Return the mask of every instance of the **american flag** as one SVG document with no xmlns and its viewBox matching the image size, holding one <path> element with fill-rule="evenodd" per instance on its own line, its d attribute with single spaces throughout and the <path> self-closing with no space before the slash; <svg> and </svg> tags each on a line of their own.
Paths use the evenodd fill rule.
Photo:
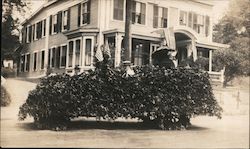
<svg viewBox="0 0 250 149">
<path fill-rule="evenodd" d="M 104 46 L 103 53 L 108 55 L 109 57 L 110 58 L 111 58 L 111 54 L 110 50 L 109 45 L 107 42 Z"/>
<path fill-rule="evenodd" d="M 98 61 L 103 61 L 104 57 L 103 59 L 103 54 L 100 46 L 99 48 L 98 46 L 95 56 L 96 57 Z"/>
</svg>

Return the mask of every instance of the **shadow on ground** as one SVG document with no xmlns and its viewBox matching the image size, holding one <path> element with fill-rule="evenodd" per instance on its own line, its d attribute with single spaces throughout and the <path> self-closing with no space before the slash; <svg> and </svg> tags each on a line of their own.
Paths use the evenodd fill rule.
<svg viewBox="0 0 250 149">
<path fill-rule="evenodd" d="M 111 130 L 160 130 L 155 126 L 150 124 L 146 124 L 142 122 L 127 122 L 121 121 L 123 122 L 118 121 L 112 122 L 106 121 L 102 121 L 84 120 L 78 120 L 76 121 L 72 121 L 68 124 L 68 128 L 66 131 L 86 130 L 96 129 Z M 30 123 L 30 122 L 28 123 L 19 123 L 19 127 L 28 131 L 41 130 L 37 128 L 34 123 Z M 200 131 L 209 129 L 209 128 L 197 126 L 195 125 L 191 125 L 185 130 L 190 131 Z"/>
</svg>

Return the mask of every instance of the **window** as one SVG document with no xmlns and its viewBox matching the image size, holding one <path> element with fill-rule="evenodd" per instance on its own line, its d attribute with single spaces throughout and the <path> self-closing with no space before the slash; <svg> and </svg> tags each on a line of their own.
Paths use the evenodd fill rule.
<svg viewBox="0 0 250 149">
<path fill-rule="evenodd" d="M 24 72 L 25 66 L 25 55 L 22 55 L 20 59 L 20 68 L 21 66 L 20 71 L 23 72 Z"/>
<path fill-rule="evenodd" d="M 25 70 L 25 71 L 29 71 L 30 67 L 30 54 L 27 54 L 26 57 Z"/>
<path fill-rule="evenodd" d="M 132 63 L 135 65 L 139 66 L 149 64 L 150 55 L 150 51 L 149 47 L 145 46 L 146 44 L 147 46 L 146 42 L 143 42 L 135 39 L 131 42 L 133 42 L 132 51 Z"/>
<path fill-rule="evenodd" d="M 42 37 L 45 37 L 46 35 L 46 20 L 45 18 L 42 22 L 43 25 L 41 26 L 43 26 L 42 31 Z"/>
<path fill-rule="evenodd" d="M 55 46 L 53 49 L 52 47 L 51 60 L 51 67 L 54 68 L 55 66 L 56 50 Z"/>
<path fill-rule="evenodd" d="M 73 41 L 70 41 L 69 44 L 69 49 L 68 56 L 69 54 L 68 61 L 68 67 L 72 67 L 73 63 L 72 65 L 73 57 L 73 50 L 74 46 Z"/>
<path fill-rule="evenodd" d="M 43 51 L 45 50 L 41 51 L 41 69 L 44 69 L 45 61 L 45 51 Z"/>
<path fill-rule="evenodd" d="M 166 8 L 162 8 L 162 12 L 161 25 L 162 28 L 167 28 L 168 20 L 168 9 Z"/>
<path fill-rule="evenodd" d="M 193 28 L 197 33 L 198 31 L 198 24 L 197 23 L 198 19 L 198 15 L 195 13 L 193 13 Z"/>
<path fill-rule="evenodd" d="M 32 36 L 32 26 L 31 25 L 27 27 L 27 36 L 28 34 L 27 39 L 27 43 L 31 42 Z"/>
<path fill-rule="evenodd" d="M 180 11 L 180 17 L 179 21 L 180 25 L 182 25 L 186 26 L 187 24 L 187 12 L 183 11 Z"/>
<path fill-rule="evenodd" d="M 52 53 L 51 55 L 52 51 L 50 48 L 48 51 L 48 68 L 51 68 L 51 57 Z"/>
<path fill-rule="evenodd" d="M 154 5 L 153 16 L 153 27 L 156 28 L 158 27 L 158 20 L 159 10 L 157 5 Z"/>
<path fill-rule="evenodd" d="M 188 15 L 188 27 L 192 28 L 193 22 L 193 17 L 192 12 L 189 12 Z"/>
<path fill-rule="evenodd" d="M 204 16 L 202 15 L 198 15 L 197 22 L 197 32 L 201 34 L 204 34 Z"/>
<path fill-rule="evenodd" d="M 122 22 L 123 18 L 124 14 L 123 15 L 124 11 L 124 0 L 114 0 L 114 5 L 113 16 L 114 20 L 121 20 Z"/>
<path fill-rule="evenodd" d="M 52 33 L 57 33 L 57 14 L 52 16 L 54 17 L 52 18 L 53 22 L 53 27 L 52 25 L 53 30 Z"/>
<path fill-rule="evenodd" d="M 61 47 L 60 46 L 55 49 L 56 50 L 56 54 L 55 63 L 56 68 L 60 68 L 60 51 L 61 53 L 60 49 Z"/>
<path fill-rule="evenodd" d="M 60 63 L 60 67 L 65 67 L 66 65 L 66 59 L 67 49 L 67 45 L 61 47 L 61 52 Z"/>
<path fill-rule="evenodd" d="M 90 22 L 90 0 L 84 3 L 82 3 L 82 17 L 81 15 L 82 19 L 82 24 L 89 24 Z"/>
<path fill-rule="evenodd" d="M 37 52 L 34 53 L 33 62 L 33 71 L 36 71 L 37 69 L 37 60 L 38 56 L 37 58 Z"/>
<path fill-rule="evenodd" d="M 75 65 L 80 65 L 80 50 L 81 40 L 76 40 L 75 43 Z"/>
<path fill-rule="evenodd" d="M 42 27 L 43 29 L 42 25 L 43 25 L 42 21 L 41 21 L 37 23 L 36 26 L 36 35 L 35 39 L 39 39 L 42 38 Z"/>
<path fill-rule="evenodd" d="M 91 54 L 92 44 L 92 40 L 90 39 L 86 39 L 85 46 L 85 66 L 90 66 L 91 64 Z"/>
<path fill-rule="evenodd" d="M 168 8 L 159 7 L 156 5 L 154 5 L 153 20 L 153 27 L 156 28 L 160 27 L 162 28 L 166 28 L 168 24 Z"/>
<path fill-rule="evenodd" d="M 208 36 L 209 36 L 210 32 L 209 33 L 210 23 L 210 18 L 211 17 L 207 16 L 205 18 L 205 35 Z"/>
<path fill-rule="evenodd" d="M 132 23 L 145 24 L 146 6 L 146 4 L 134 1 L 132 1 Z"/>
<path fill-rule="evenodd" d="M 62 21 L 62 30 L 64 31 L 68 29 L 68 10 L 64 10 L 66 11 L 63 11 L 62 16 L 63 20 Z"/>
</svg>

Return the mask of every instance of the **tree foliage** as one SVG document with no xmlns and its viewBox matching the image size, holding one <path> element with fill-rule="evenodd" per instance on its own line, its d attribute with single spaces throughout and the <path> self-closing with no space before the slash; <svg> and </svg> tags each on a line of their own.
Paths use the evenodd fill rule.
<svg viewBox="0 0 250 149">
<path fill-rule="evenodd" d="M 22 15 L 25 13 L 25 8 L 27 3 L 26 1 L 18 0 L 3 0 L 2 3 L 3 6 L 2 15 L 1 42 L 1 62 L 2 62 L 4 58 L 8 57 L 12 58 L 14 50 L 19 44 L 19 29 L 18 29 L 20 22 L 18 18 L 16 17 L 15 16 L 15 12 L 17 12 Z"/>
<path fill-rule="evenodd" d="M 250 67 L 249 61 L 250 57 L 250 52 L 249 48 L 250 42 L 250 0 L 232 0 L 229 5 L 229 9 L 225 16 L 219 21 L 219 23 L 214 26 L 214 41 L 230 45 L 230 49 L 223 49 L 216 52 L 213 58 L 215 63 L 214 66 L 216 70 L 219 70 L 223 65 L 226 66 L 225 78 L 225 85 L 235 77 L 239 75 L 249 75 L 250 73 L 249 67 Z"/>
</svg>

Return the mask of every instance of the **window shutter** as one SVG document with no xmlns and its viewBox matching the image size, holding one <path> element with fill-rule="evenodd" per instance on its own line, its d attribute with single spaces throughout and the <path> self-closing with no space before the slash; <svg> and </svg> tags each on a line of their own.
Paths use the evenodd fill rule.
<svg viewBox="0 0 250 149">
<path fill-rule="evenodd" d="M 56 24 L 57 28 L 57 32 L 56 30 L 57 34 L 59 32 L 61 32 L 62 28 L 62 11 L 60 11 L 59 13 L 58 11 L 57 18 L 57 26 Z"/>
<path fill-rule="evenodd" d="M 43 32 L 43 36 L 46 36 L 46 18 L 44 21 Z"/>
<path fill-rule="evenodd" d="M 205 35 L 208 36 L 209 34 L 210 18 L 211 17 L 207 16 L 205 18 Z"/>
<path fill-rule="evenodd" d="M 50 19 L 49 22 L 50 20 L 49 25 L 50 23 L 49 28 L 49 33 L 51 36 L 52 32 L 52 15 L 50 15 Z"/>
<path fill-rule="evenodd" d="M 188 15 L 188 26 L 192 28 L 193 21 L 192 12 L 189 12 Z"/>
<path fill-rule="evenodd" d="M 81 19 L 81 4 L 82 3 L 78 4 L 78 27 L 80 27 Z"/>
<path fill-rule="evenodd" d="M 48 49 L 48 66 L 46 67 L 50 68 L 51 66 L 51 49 Z"/>
<path fill-rule="evenodd" d="M 60 46 L 55 49 L 56 51 L 55 61 L 55 65 L 58 69 L 60 66 Z"/>
<path fill-rule="evenodd" d="M 67 30 L 70 30 L 70 8 L 68 9 L 67 20 Z"/>
<path fill-rule="evenodd" d="M 90 24 L 90 16 L 91 4 L 91 0 L 88 0 L 87 5 L 87 10 L 88 14 L 87 19 L 87 24 Z"/>
<path fill-rule="evenodd" d="M 35 25 L 33 23 L 32 28 L 32 39 L 34 42 L 35 36 Z"/>
<path fill-rule="evenodd" d="M 153 23 L 153 27 L 156 28 L 158 27 L 158 15 L 159 11 L 158 10 L 158 6 L 156 5 L 154 5 L 154 14 Z"/>
</svg>

